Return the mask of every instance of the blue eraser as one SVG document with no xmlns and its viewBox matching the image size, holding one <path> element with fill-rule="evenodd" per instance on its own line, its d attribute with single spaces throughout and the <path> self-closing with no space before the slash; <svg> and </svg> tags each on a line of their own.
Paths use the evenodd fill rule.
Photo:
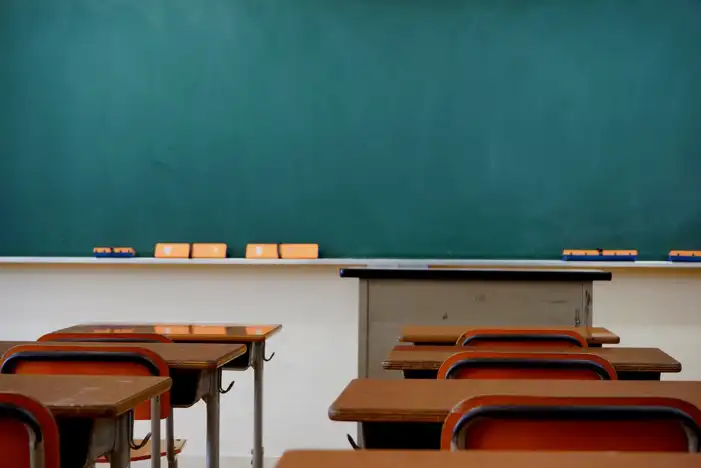
<svg viewBox="0 0 701 468">
<path fill-rule="evenodd" d="M 669 256 L 668 259 L 671 262 L 682 262 L 682 263 L 686 262 L 688 263 L 701 262 L 701 256 L 678 256 L 674 255 L 676 256 Z"/>
</svg>

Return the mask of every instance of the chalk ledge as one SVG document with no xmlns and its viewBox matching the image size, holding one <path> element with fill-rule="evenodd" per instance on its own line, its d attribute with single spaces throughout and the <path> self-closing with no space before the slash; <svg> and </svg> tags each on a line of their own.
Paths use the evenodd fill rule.
<svg viewBox="0 0 701 468">
<path fill-rule="evenodd" d="M 567 262 L 559 260 L 518 260 L 432 259 L 368 259 L 346 258 L 324 258 L 311 260 L 261 259 L 230 258 L 222 259 L 169 259 L 145 257 L 125 258 L 65 257 L 18 257 L 0 257 L 0 265 L 32 264 L 37 265 L 174 265 L 263 266 L 296 266 L 339 266 L 381 268 L 418 268 L 441 267 L 466 268 L 541 268 L 564 269 L 682 269 L 701 270 L 701 263 L 677 263 L 665 261 L 609 262 Z"/>
</svg>

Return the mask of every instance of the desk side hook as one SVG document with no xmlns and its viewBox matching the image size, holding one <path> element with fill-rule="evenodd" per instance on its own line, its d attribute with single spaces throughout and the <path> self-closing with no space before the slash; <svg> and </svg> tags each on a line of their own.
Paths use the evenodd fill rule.
<svg viewBox="0 0 701 468">
<path fill-rule="evenodd" d="M 219 386 L 219 393 L 224 394 L 228 393 L 231 390 L 235 383 L 235 381 L 232 381 L 228 386 L 226 389 L 222 388 L 221 383 Z"/>
<path fill-rule="evenodd" d="M 362 449 L 360 447 L 354 440 L 350 434 L 347 434 L 347 438 L 350 444 L 354 450 L 358 450 Z"/>
</svg>

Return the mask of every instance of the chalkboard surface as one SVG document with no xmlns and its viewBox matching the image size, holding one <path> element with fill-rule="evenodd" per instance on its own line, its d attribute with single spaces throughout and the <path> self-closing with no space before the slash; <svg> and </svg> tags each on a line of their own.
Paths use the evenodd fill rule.
<svg viewBox="0 0 701 468">
<path fill-rule="evenodd" d="M 60 0 L 3 0 L 0 4 L 0 255 L 88 255 L 96 245 L 132 246 L 147 256 L 157 241 L 228 242 L 234 255 L 241 255 L 247 242 L 317 242 L 326 257 L 392 257 L 553 258 L 564 248 L 638 248 L 643 258 L 662 258 L 669 249 L 701 249 L 701 0 Z"/>
</svg>

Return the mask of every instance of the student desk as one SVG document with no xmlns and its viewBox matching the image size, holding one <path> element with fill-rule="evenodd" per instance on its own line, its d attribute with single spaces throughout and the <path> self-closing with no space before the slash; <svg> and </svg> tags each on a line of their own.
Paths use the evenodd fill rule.
<svg viewBox="0 0 701 468">
<path fill-rule="evenodd" d="M 171 379 L 166 377 L 135 377 L 31 375 L 0 375 L 0 392 L 14 392 L 24 394 L 37 400 L 48 408 L 56 418 L 60 433 L 61 457 L 61 468 L 81 468 L 89 461 L 95 460 L 98 456 L 109 453 L 113 459 L 112 467 L 127 468 L 129 464 L 129 412 L 136 406 L 168 391 L 171 385 Z"/>
<path fill-rule="evenodd" d="M 218 430 L 220 418 L 219 395 L 221 388 L 221 369 L 228 363 L 246 353 L 246 345 L 204 344 L 195 345 L 178 343 L 92 343 L 83 343 L 92 346 L 116 346 L 133 345 L 148 349 L 159 355 L 167 362 L 170 372 L 170 376 L 173 382 L 171 392 L 171 402 L 173 407 L 188 408 L 204 398 L 207 409 L 207 453 L 208 467 L 217 465 L 210 465 L 208 460 L 219 460 L 219 435 Z M 31 344 L 35 342 L 19 342 L 5 341 L 0 343 L 0 355 L 4 355 L 11 347 L 23 344 Z M 59 342 L 55 344 L 75 345 L 80 346 L 81 342 Z"/>
<path fill-rule="evenodd" d="M 470 467 L 487 468 L 590 468 L 594 467 L 609 468 L 698 468 L 701 464 L 701 454 L 659 453 L 593 452 L 523 452 L 461 451 L 457 452 L 445 451 L 384 451 L 297 450 L 285 452 L 277 464 L 277 468 L 384 468 L 391 467 L 414 468 L 466 468 Z"/>
<path fill-rule="evenodd" d="M 84 324 L 70 327 L 57 331 L 65 333 L 154 333 L 163 335 L 178 343 L 199 343 L 244 344 L 247 348 L 246 353 L 226 364 L 223 369 L 244 370 L 252 366 L 254 373 L 254 425 L 253 468 L 263 468 L 262 416 L 263 408 L 263 380 L 264 362 L 272 359 L 265 356 L 265 347 L 267 339 L 281 330 L 282 325 L 236 325 L 214 324 L 165 324 L 161 323 L 125 324 Z M 208 415 L 208 430 L 216 435 L 215 440 L 219 441 L 219 421 L 211 422 Z M 219 393 L 211 399 L 213 406 L 219 407 Z M 208 466 L 212 468 L 219 468 L 218 459 Z"/>
<path fill-rule="evenodd" d="M 57 342 L 51 344 L 103 346 L 116 346 L 133 345 L 148 349 L 159 355 L 167 362 L 172 380 L 171 398 L 172 406 L 176 407 L 185 408 L 192 406 L 202 398 L 206 398 L 215 387 L 219 391 L 218 382 L 216 386 L 211 385 L 211 381 L 224 365 L 244 354 L 246 350 L 245 345 L 204 344 L 196 346 L 176 343 L 119 343 L 115 342 L 105 343 Z M 0 341 L 0 356 L 5 354 L 8 350 L 15 346 L 27 344 L 36 344 L 36 342 L 24 341 Z"/>
<path fill-rule="evenodd" d="M 409 325 L 402 328 L 400 333 L 399 340 L 401 342 L 413 343 L 417 345 L 455 345 L 462 334 L 468 331 L 480 328 L 463 325 Z M 519 326 L 519 327 L 500 326 L 499 329 L 526 329 L 530 328 L 568 330 L 578 333 L 587 341 L 590 347 L 599 347 L 604 344 L 616 344 L 620 343 L 620 337 L 605 328 L 597 327 L 569 327 L 565 326 L 551 327 L 546 326 L 538 327 Z"/>
<path fill-rule="evenodd" d="M 463 269 L 352 268 L 340 270 L 342 278 L 355 278 L 359 280 L 359 377 L 380 377 L 386 374 L 380 364 L 394 345 L 402 327 L 411 324 L 479 326 L 592 326 L 593 281 L 610 281 L 612 273 L 594 270 L 571 270 Z"/>
<path fill-rule="evenodd" d="M 578 354 L 592 354 L 608 360 L 614 366 L 620 380 L 659 380 L 662 372 L 676 373 L 681 371 L 681 364 L 658 348 L 636 348 L 612 347 L 610 348 L 569 348 L 560 352 Z M 382 364 L 383 368 L 387 370 L 401 370 L 407 379 L 435 379 L 441 364 L 452 355 L 459 352 L 484 351 L 485 348 L 475 348 L 452 346 L 424 346 L 398 345 L 393 348 L 388 357 Z M 508 351 L 506 348 L 497 351 Z M 537 352 L 532 349 L 528 352 Z M 546 352 L 554 352 L 550 349 Z"/>
<path fill-rule="evenodd" d="M 355 379 L 349 384 L 329 409 L 330 420 L 362 423 L 362 432 L 365 448 L 380 449 L 438 449 L 440 445 L 440 435 L 443 421 L 455 405 L 467 398 L 485 395 L 570 396 L 592 396 L 613 397 L 618 396 L 647 397 L 654 396 L 680 398 L 701 408 L 701 382 L 675 381 L 575 381 L 553 380 L 546 382 L 534 380 L 431 380 Z"/>
</svg>

